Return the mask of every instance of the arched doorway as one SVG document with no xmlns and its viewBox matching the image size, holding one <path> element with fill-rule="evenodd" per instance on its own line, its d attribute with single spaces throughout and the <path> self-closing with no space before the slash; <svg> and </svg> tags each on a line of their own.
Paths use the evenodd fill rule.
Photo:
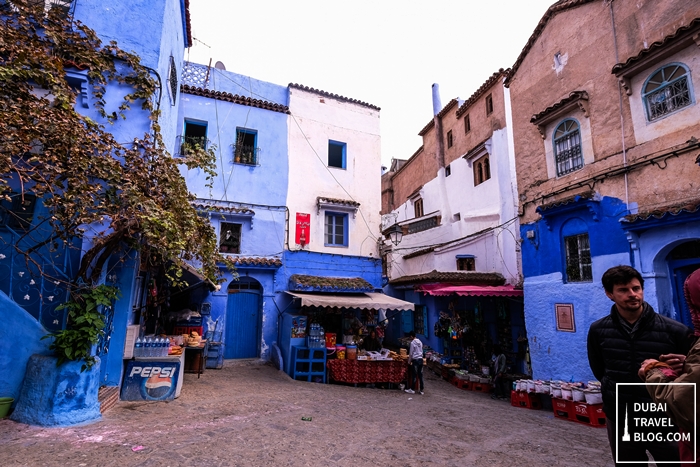
<svg viewBox="0 0 700 467">
<path fill-rule="evenodd" d="M 249 277 L 241 277 L 228 285 L 228 294 L 225 331 L 225 344 L 224 359 L 255 358 L 259 357 L 261 320 L 261 307 L 262 285 L 256 280 Z"/>
<path fill-rule="evenodd" d="M 673 248 L 667 256 L 667 260 L 672 280 L 673 294 L 673 300 L 677 318 L 681 322 L 692 329 L 693 325 L 684 296 L 683 289 L 683 285 L 687 277 L 694 271 L 700 268 L 700 240 L 692 240 L 683 243 Z"/>
</svg>

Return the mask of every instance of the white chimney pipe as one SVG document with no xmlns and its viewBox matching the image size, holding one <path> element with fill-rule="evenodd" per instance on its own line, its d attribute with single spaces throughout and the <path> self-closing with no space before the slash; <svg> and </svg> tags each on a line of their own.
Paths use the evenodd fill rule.
<svg viewBox="0 0 700 467">
<path fill-rule="evenodd" d="M 434 116 L 438 114 L 442 108 L 439 90 L 439 84 L 435 83 L 433 84 L 432 85 L 432 94 L 433 108 Z"/>
</svg>

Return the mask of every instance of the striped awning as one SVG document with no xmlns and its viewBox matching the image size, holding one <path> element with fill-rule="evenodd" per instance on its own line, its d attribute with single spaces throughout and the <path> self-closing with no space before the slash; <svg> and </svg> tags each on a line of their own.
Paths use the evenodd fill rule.
<svg viewBox="0 0 700 467">
<path fill-rule="evenodd" d="M 294 292 L 287 291 L 288 294 L 301 299 L 301 306 L 329 307 L 333 308 L 350 309 L 359 309 L 376 310 L 380 309 L 391 310 L 414 310 L 415 304 L 388 296 L 382 293 L 337 294 L 317 294 Z"/>
</svg>

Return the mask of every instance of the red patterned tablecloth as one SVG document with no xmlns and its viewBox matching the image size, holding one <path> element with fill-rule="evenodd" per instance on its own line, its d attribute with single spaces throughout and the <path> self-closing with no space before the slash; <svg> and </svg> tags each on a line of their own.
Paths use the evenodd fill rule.
<svg viewBox="0 0 700 467">
<path fill-rule="evenodd" d="M 329 378 L 337 382 L 352 383 L 380 383 L 384 382 L 397 383 L 404 381 L 407 369 L 407 364 L 402 361 L 369 361 L 349 360 L 329 360 L 327 364 L 329 371 Z"/>
</svg>

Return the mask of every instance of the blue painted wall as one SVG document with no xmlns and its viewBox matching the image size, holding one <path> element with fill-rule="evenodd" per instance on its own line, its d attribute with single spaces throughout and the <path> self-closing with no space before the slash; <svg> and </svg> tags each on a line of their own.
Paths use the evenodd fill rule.
<svg viewBox="0 0 700 467">
<path fill-rule="evenodd" d="M 200 198 L 266 205 L 285 205 L 288 182 L 288 114 L 246 105 L 242 105 L 192 94 L 182 93 L 178 120 L 179 136 L 185 133 L 185 120 L 207 125 L 208 144 L 216 147 L 218 176 L 214 182 L 213 191 L 206 187 L 207 182 L 202 171 L 182 169 L 190 191 Z M 233 83 L 250 83 L 253 98 L 262 99 L 261 94 L 269 102 L 286 105 L 288 98 L 288 88 L 212 68 L 208 87 L 213 90 L 249 96 L 250 92 L 245 92 Z M 237 127 L 257 131 L 256 145 L 259 150 L 259 165 L 247 165 L 234 162 L 233 147 L 236 141 Z"/>
<path fill-rule="evenodd" d="M 0 397 L 13 397 L 17 400 L 29 358 L 33 354 L 49 355 L 50 340 L 40 340 L 47 332 L 36 319 L 22 309 L 5 294 L 0 291 L 0 372 L 3 376 L 0 380 Z"/>
<path fill-rule="evenodd" d="M 332 277 L 360 277 L 374 286 L 376 290 L 381 290 L 381 260 L 377 258 L 334 254 L 328 254 L 306 251 L 285 251 L 283 259 L 285 265 L 284 272 L 286 280 L 282 286 L 286 289 L 289 277 L 294 274 L 301 274 Z"/>
<path fill-rule="evenodd" d="M 593 379 L 587 360 L 586 340 L 589 327 L 592 322 L 609 314 L 612 303 L 605 295 L 601 282 L 602 275 L 608 268 L 622 264 L 630 264 L 629 243 L 619 221 L 627 212 L 627 207 L 621 200 L 605 197 L 598 201 L 592 200 L 581 200 L 547 210 L 542 220 L 521 226 L 523 268 L 524 276 L 525 317 L 534 378 L 585 381 Z M 566 282 L 563 237 L 588 231 L 592 261 L 592 282 Z M 556 303 L 574 304 L 575 332 L 556 331 L 555 308 Z M 534 238 L 528 239 L 528 231 L 535 231 Z"/>
</svg>

